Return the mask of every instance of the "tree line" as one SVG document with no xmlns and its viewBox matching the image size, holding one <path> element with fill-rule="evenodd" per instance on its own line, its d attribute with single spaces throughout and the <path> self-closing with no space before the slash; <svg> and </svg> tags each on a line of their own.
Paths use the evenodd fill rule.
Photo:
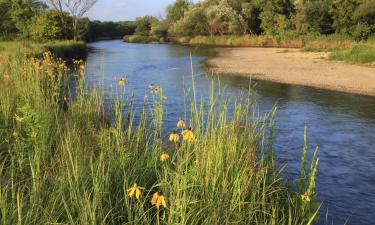
<svg viewBox="0 0 375 225">
<path fill-rule="evenodd" d="M 124 22 L 112 22 L 90 21 L 85 15 L 91 8 L 95 4 L 97 0 L 46 0 L 42 1 L 36 0 L 0 0 L 0 39 L 7 40 L 16 38 L 25 39 L 32 39 L 36 41 L 43 41 L 64 39 L 85 40 L 95 40 L 99 38 L 122 37 L 122 36 L 134 33 L 136 27 L 134 22 L 130 21 Z"/>
<path fill-rule="evenodd" d="M 173 4 L 169 5 L 166 10 L 166 19 L 160 19 L 150 16 L 137 18 L 135 34 L 142 35 L 159 36 L 160 38 L 204 35 L 205 36 L 230 35 L 239 35 L 250 34 L 259 35 L 261 34 L 291 38 L 307 35 L 325 35 L 336 34 L 358 40 L 363 40 L 375 36 L 375 0 L 204 0 L 197 3 L 193 3 L 188 0 L 176 0 Z"/>
</svg>

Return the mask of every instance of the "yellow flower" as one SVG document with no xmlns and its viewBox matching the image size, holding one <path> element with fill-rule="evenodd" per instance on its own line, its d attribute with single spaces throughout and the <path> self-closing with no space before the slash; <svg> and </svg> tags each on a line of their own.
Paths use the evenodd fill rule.
<svg viewBox="0 0 375 225">
<path fill-rule="evenodd" d="M 154 194 L 151 200 L 151 204 L 154 206 L 155 206 L 158 210 L 160 206 L 164 206 L 162 207 L 166 208 L 166 202 L 164 197 L 161 191 L 159 191 L 155 193 Z"/>
<path fill-rule="evenodd" d="M 182 128 L 186 126 L 185 122 L 181 117 L 177 123 L 177 127 L 179 128 Z"/>
<path fill-rule="evenodd" d="M 123 77 L 125 78 L 120 78 L 118 83 L 119 83 L 120 86 L 124 86 L 126 81 L 128 80 L 128 77 Z"/>
<path fill-rule="evenodd" d="M 80 70 L 84 70 L 85 69 L 85 65 L 83 64 L 82 64 L 79 66 Z"/>
<path fill-rule="evenodd" d="M 20 123 L 26 118 L 20 117 L 16 115 L 15 118 L 16 122 Z"/>
<path fill-rule="evenodd" d="M 194 134 L 191 129 L 191 127 L 187 128 L 187 129 L 182 131 L 183 139 L 184 140 L 189 141 L 193 141 L 195 138 Z"/>
<path fill-rule="evenodd" d="M 301 198 L 304 203 L 310 202 L 311 200 L 311 199 L 308 193 L 306 191 L 302 196 L 301 194 Z"/>
<path fill-rule="evenodd" d="M 141 194 L 141 189 L 145 189 L 144 188 L 139 186 L 135 183 L 132 188 L 131 187 L 128 191 L 128 195 L 131 199 L 134 195 L 136 198 L 137 199 L 139 199 Z"/>
<path fill-rule="evenodd" d="M 18 138 L 18 134 L 15 130 L 12 134 L 13 138 L 16 139 Z"/>
<path fill-rule="evenodd" d="M 169 155 L 167 153 L 163 152 L 160 156 L 160 161 L 162 161 L 163 162 L 168 160 L 169 159 Z"/>
<path fill-rule="evenodd" d="M 176 132 L 177 131 L 172 131 L 172 132 L 169 137 L 169 141 L 177 143 L 179 141 L 180 137 Z"/>
</svg>

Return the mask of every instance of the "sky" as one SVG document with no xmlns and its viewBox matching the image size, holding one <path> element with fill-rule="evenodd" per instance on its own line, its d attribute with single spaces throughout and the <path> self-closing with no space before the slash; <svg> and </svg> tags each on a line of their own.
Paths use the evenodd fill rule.
<svg viewBox="0 0 375 225">
<path fill-rule="evenodd" d="M 91 20 L 112 21 L 120 21 L 133 20 L 139 16 L 149 15 L 158 17 L 160 16 L 165 17 L 165 8 L 171 3 L 175 0 L 98 0 L 97 4 L 86 14 Z"/>
</svg>

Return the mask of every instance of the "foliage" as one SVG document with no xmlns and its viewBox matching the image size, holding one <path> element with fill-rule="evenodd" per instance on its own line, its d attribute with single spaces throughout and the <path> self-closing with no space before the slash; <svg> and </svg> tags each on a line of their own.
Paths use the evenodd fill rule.
<svg viewBox="0 0 375 225">
<path fill-rule="evenodd" d="M 188 0 L 177 0 L 174 3 L 169 5 L 166 10 L 166 19 L 168 23 L 172 23 L 176 22 L 181 19 L 184 15 L 185 11 L 187 11 L 189 7 L 190 3 Z"/>
<path fill-rule="evenodd" d="M 165 100 L 162 87 L 151 87 L 150 98 L 145 99 L 143 109 L 132 109 L 133 103 L 119 98 L 124 92 L 110 93 L 108 97 L 95 90 L 87 90 L 82 73 L 85 68 L 84 61 L 75 60 L 76 69 L 69 72 L 64 62 L 55 58 L 49 53 L 44 53 L 42 59 L 30 59 L 21 54 L 3 58 L 0 62 L 0 97 L 2 101 L 0 108 L 1 143 L 0 148 L 0 170 L 1 174 L 0 191 L 1 224 L 171 224 L 309 224 L 317 218 L 318 206 L 315 184 L 318 160 L 315 153 L 309 171 L 305 170 L 307 148 L 302 152 L 301 180 L 298 190 L 282 180 L 282 172 L 276 168 L 272 143 L 273 135 L 265 138 L 265 126 L 273 134 L 273 117 L 260 118 L 256 116 L 255 107 L 252 98 L 240 98 L 233 102 L 228 99 L 217 99 L 213 87 L 209 101 L 198 105 L 195 95 L 185 95 L 191 104 L 185 107 L 195 110 L 186 111 L 186 124 L 174 129 L 180 136 L 172 143 L 162 136 Z M 68 89 L 72 80 L 77 84 L 76 89 Z M 118 90 L 125 90 L 124 84 L 119 83 Z M 228 117 L 228 108 L 232 109 L 232 116 Z M 263 146 L 269 146 L 266 154 Z M 105 103 L 104 98 L 113 99 Z"/>
<path fill-rule="evenodd" d="M 34 20 L 31 27 L 30 32 L 31 37 L 36 40 L 41 41 L 55 40 L 64 38 L 64 32 L 63 27 L 61 23 L 60 16 L 58 12 L 54 10 L 45 10 L 38 13 L 39 14 L 34 17 Z"/>
<path fill-rule="evenodd" d="M 154 17 L 150 16 L 142 16 L 144 17 L 140 17 L 136 18 L 135 25 L 136 23 L 135 35 L 147 36 L 150 35 L 151 28 L 153 23 L 157 23 L 158 21 L 158 19 Z"/>
<path fill-rule="evenodd" d="M 89 24 L 87 33 L 85 35 L 85 40 L 90 40 L 88 41 L 96 40 L 102 38 L 109 38 L 122 37 L 126 35 L 130 35 L 134 33 L 136 28 L 136 24 L 132 21 L 116 22 L 104 22 L 98 21 L 94 20 L 96 21 L 90 21 Z"/>
</svg>

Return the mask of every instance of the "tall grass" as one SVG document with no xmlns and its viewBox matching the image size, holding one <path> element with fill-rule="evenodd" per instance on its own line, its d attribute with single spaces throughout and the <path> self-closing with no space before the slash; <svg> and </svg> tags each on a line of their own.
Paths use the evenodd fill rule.
<svg viewBox="0 0 375 225">
<path fill-rule="evenodd" d="M 71 76 L 63 62 L 46 53 L 42 60 L 32 60 L 21 55 L 2 54 L 0 64 L 0 102 L 1 143 L 0 148 L 0 204 L 2 224 L 311 224 L 317 217 L 319 206 L 315 190 L 315 177 L 318 160 L 315 153 L 309 170 L 306 170 L 306 143 L 302 153 L 301 177 L 296 185 L 282 179 L 282 172 L 275 162 L 275 153 L 273 147 L 273 117 L 258 118 L 254 109 L 255 105 L 246 95 L 233 102 L 218 96 L 213 87 L 209 101 L 198 105 L 193 96 L 185 96 L 192 101 L 187 113 L 186 128 L 176 128 L 178 135 L 190 125 L 194 136 L 193 140 L 185 140 L 181 135 L 176 143 L 172 143 L 161 134 L 172 132 L 163 130 L 164 97 L 161 88 L 153 88 L 146 105 L 153 105 L 149 115 L 146 107 L 139 112 L 132 111 L 131 102 L 124 102 L 114 93 L 109 107 L 104 105 L 104 94 L 95 90 L 89 91 L 85 89 L 83 73 L 84 66 L 77 67 L 78 75 Z M 165 200 L 165 206 L 155 207 L 149 202 L 158 190 Z M 76 79 L 79 84 L 74 91 L 74 97 L 69 98 L 69 79 Z M 142 188 L 139 200 L 129 192 L 135 183 Z M 271 133 L 267 139 L 264 134 L 265 129 L 270 129 Z M 136 113 L 140 114 L 140 121 L 133 121 Z M 160 157 L 163 152 L 169 156 L 161 161 Z M 232 104 L 233 112 L 229 113 Z"/>
<path fill-rule="evenodd" d="M 51 52 L 57 57 L 64 58 L 62 59 L 68 60 L 72 58 L 84 58 L 86 55 L 86 46 L 84 42 L 70 41 L 56 41 L 43 43 L 39 43 L 28 41 L 6 41 L 4 42 L 0 42 L 0 52 L 11 53 L 16 56 L 19 55 L 24 55 L 36 57 L 42 57 L 44 52 Z"/>
<path fill-rule="evenodd" d="M 375 48 L 373 48 L 367 45 L 362 44 L 358 44 L 349 49 L 335 49 L 330 53 L 328 58 L 331 60 L 345 61 L 346 62 L 360 64 L 370 64 L 375 65 Z"/>
</svg>

